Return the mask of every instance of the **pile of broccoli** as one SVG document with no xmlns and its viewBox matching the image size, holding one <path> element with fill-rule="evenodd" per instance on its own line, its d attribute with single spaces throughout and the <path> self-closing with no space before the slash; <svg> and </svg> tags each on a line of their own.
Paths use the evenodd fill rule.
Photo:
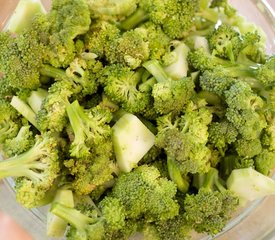
<svg viewBox="0 0 275 240">
<path fill-rule="evenodd" d="M 178 240 L 189 239 L 194 231 L 211 235 L 221 232 L 238 207 L 257 198 L 275 193 L 275 183 L 270 177 L 275 166 L 275 55 L 267 54 L 265 48 L 266 37 L 260 28 L 248 22 L 225 0 L 53 0 L 49 12 L 44 11 L 42 5 L 32 9 L 33 1 L 26 1 L 29 6 L 24 8 L 25 15 L 15 14 L 9 26 L 0 33 L 0 147 L 4 160 L 0 162 L 0 179 L 12 177 L 17 201 L 28 209 L 48 205 L 48 237 L 66 237 L 74 240 L 127 239 L 139 233 L 144 239 L 157 240 Z"/>
</svg>

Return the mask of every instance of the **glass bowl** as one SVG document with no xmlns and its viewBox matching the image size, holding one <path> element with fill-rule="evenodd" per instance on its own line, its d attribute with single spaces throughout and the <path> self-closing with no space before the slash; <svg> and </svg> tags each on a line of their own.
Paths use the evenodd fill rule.
<svg viewBox="0 0 275 240">
<path fill-rule="evenodd" d="M 270 240 L 275 239 L 275 196 L 271 196 L 257 200 L 236 212 L 235 216 L 227 225 L 222 232 L 215 236 L 211 237 L 199 234 L 195 234 L 192 236 L 192 240 L 208 240 L 212 239 L 225 240 Z M 12 181 L 10 179 L 0 182 L 0 210 L 9 214 L 32 235 L 33 239 L 38 240 L 49 240 L 46 235 L 46 213 L 47 207 L 29 210 L 24 208 L 15 201 L 15 195 L 12 186 Z M 266 49 L 269 54 L 275 54 L 275 0 L 229 0 L 230 3 L 244 16 L 250 21 L 261 27 L 266 34 L 267 38 L 267 42 Z M 0 0 L 0 30 L 3 28 L 17 5 L 18 0 Z M 40 0 L 44 3 L 45 9 L 49 9 L 50 5 L 50 0 Z"/>
</svg>

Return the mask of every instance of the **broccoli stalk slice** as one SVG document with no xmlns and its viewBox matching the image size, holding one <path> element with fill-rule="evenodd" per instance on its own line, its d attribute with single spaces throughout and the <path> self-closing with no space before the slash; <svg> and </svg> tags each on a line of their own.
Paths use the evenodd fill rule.
<svg viewBox="0 0 275 240">
<path fill-rule="evenodd" d="M 120 27 L 124 30 L 129 31 L 127 30 L 133 29 L 137 26 L 143 22 L 147 21 L 149 18 L 148 14 L 141 8 L 138 8 L 135 12 L 125 19 L 120 23 Z"/>
<path fill-rule="evenodd" d="M 46 138 L 43 142 L 43 140 L 37 141 L 35 145 L 30 149 L 28 151 L 10 158 L 1 162 L 0 163 L 0 179 L 2 179 L 8 177 L 20 177 L 22 176 L 27 177 L 33 180 L 34 181 L 39 181 L 43 178 L 43 174 L 42 174 L 38 171 L 44 171 L 48 166 L 49 165 L 38 160 L 45 155 L 47 155 L 47 151 L 45 148 L 45 144 Z"/>
<path fill-rule="evenodd" d="M 67 222 L 65 221 L 61 218 L 53 214 L 49 211 L 47 214 L 47 236 L 50 237 L 60 238 L 63 237 L 67 227 Z M 74 206 L 74 201 L 73 194 L 71 190 L 64 188 L 62 188 L 57 190 L 56 194 L 53 200 L 53 202 L 57 202 L 62 204 L 67 207 L 73 208 Z"/>
<path fill-rule="evenodd" d="M 85 232 L 87 226 L 91 224 L 97 223 L 100 220 L 98 219 L 91 218 L 83 214 L 79 211 L 73 208 L 66 206 L 63 204 L 56 202 L 54 202 L 51 207 L 50 212 L 59 217 L 63 219 L 67 222 L 72 225 L 79 230 Z"/>
<path fill-rule="evenodd" d="M 267 195 L 275 194 L 275 181 L 271 178 L 260 173 L 254 169 L 250 167 L 250 168 L 235 169 L 231 173 L 226 182 L 228 189 L 235 193 L 240 199 L 242 205 L 246 204 L 249 201 L 253 201 L 262 197 L 269 196 Z"/>
<path fill-rule="evenodd" d="M 181 172 L 180 171 L 177 166 L 174 158 L 168 155 L 167 157 L 167 161 L 168 173 L 170 178 L 177 186 L 178 190 L 184 193 L 185 193 L 188 191 L 189 187 L 189 182 L 187 178 L 187 176 L 182 176 Z"/>
<path fill-rule="evenodd" d="M 155 77 L 156 81 L 160 83 L 168 81 L 169 78 L 168 77 L 166 73 L 160 64 L 157 60 L 150 60 L 146 62 L 142 65 Z"/>
<path fill-rule="evenodd" d="M 4 28 L 4 31 L 7 31 L 18 34 L 23 32 L 26 28 L 30 27 L 34 15 L 38 13 L 46 13 L 46 10 L 45 10 L 43 5 L 40 0 L 35 0 L 37 1 L 31 0 L 20 0 L 18 3 L 14 12 L 10 19 L 8 21 Z"/>
<path fill-rule="evenodd" d="M 25 118 L 34 126 L 39 130 L 39 128 L 36 120 L 36 116 L 35 112 L 31 109 L 31 107 L 18 97 L 17 96 L 13 96 L 10 104 Z"/>
<path fill-rule="evenodd" d="M 34 91 L 32 91 L 30 95 L 27 99 L 27 101 L 30 107 L 31 107 L 35 114 L 37 114 L 41 108 L 42 103 L 45 98 L 47 97 L 48 93 L 45 89 L 39 88 L 38 90 Z"/>
</svg>

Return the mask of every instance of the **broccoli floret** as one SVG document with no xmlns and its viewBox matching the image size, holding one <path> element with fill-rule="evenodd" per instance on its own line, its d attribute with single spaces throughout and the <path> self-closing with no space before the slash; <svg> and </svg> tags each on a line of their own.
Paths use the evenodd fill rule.
<svg viewBox="0 0 275 240">
<path fill-rule="evenodd" d="M 184 36 L 190 29 L 193 25 L 193 20 L 197 6 L 197 1 L 188 1 L 168 0 L 162 1 L 156 0 L 148 1 L 144 0 L 139 2 L 139 6 L 136 11 L 122 22 L 121 27 L 125 30 L 132 29 L 137 26 L 141 23 L 148 19 L 157 25 L 160 25 L 168 36 L 172 38 L 180 38 Z"/>
<path fill-rule="evenodd" d="M 131 70 L 131 69 L 120 64 L 114 64 L 108 66 L 103 69 L 102 76 L 100 79 L 101 84 L 104 86 L 104 91 L 107 96 L 115 103 L 121 106 L 125 110 L 131 113 L 138 113 L 142 112 L 149 104 L 151 99 L 149 92 L 143 92 L 138 89 L 138 84 L 141 83 L 141 77 L 142 69 L 135 71 Z"/>
<path fill-rule="evenodd" d="M 84 36 L 84 42 L 85 48 L 88 52 L 96 54 L 97 57 L 101 59 L 105 57 L 106 53 L 109 49 L 108 46 L 120 36 L 120 31 L 118 27 L 114 24 L 102 20 L 96 22 L 91 25 L 89 30 Z"/>
<path fill-rule="evenodd" d="M 17 134 L 14 138 L 7 138 L 3 145 L 3 150 L 6 156 L 11 157 L 15 155 L 17 155 L 27 151 L 28 150 L 34 145 L 34 136 L 33 131 L 29 128 L 32 126 L 28 125 L 23 125 L 20 129 Z"/>
<path fill-rule="evenodd" d="M 175 198 L 176 190 L 175 184 L 165 178 L 161 178 L 158 170 L 152 166 L 143 165 L 136 168 L 132 171 L 128 173 L 123 173 L 119 175 L 112 189 L 111 196 L 117 198 L 121 202 L 125 209 L 126 218 L 138 219 L 142 217 L 147 221 L 158 221 L 170 219 L 178 215 L 179 206 Z"/>
<path fill-rule="evenodd" d="M 9 35 L 6 33 L 1 33 L 0 42 L 1 55 L 0 62 L 0 71 L 4 74 L 4 78 L 8 86 L 4 89 L 7 91 L 8 87 L 14 90 L 21 89 L 35 89 L 40 86 L 39 75 L 40 77 L 39 68 L 42 63 L 42 59 L 44 55 L 45 50 L 43 46 L 39 41 L 38 34 L 34 28 L 34 30 L 25 30 L 23 33 L 16 36 Z"/>
<path fill-rule="evenodd" d="M 228 146 L 237 140 L 238 132 L 234 125 L 226 120 L 222 120 L 224 121 L 216 122 L 212 122 L 209 126 L 208 133 L 209 131 L 209 143 L 213 144 L 218 150 L 222 157 L 223 156 L 224 156 L 226 151 L 228 148 Z"/>
<path fill-rule="evenodd" d="M 74 58 L 76 53 L 76 49 L 74 41 L 77 36 L 84 34 L 88 31 L 91 21 L 89 8 L 87 2 L 84 0 L 77 1 L 67 0 L 57 0 L 52 2 L 52 6 L 50 12 L 46 16 L 46 22 L 48 26 L 45 30 L 47 34 L 48 41 L 47 46 L 47 62 L 56 67 L 64 67 L 68 66 L 70 62 L 72 62 Z"/>
<path fill-rule="evenodd" d="M 21 123 L 19 115 L 15 109 L 10 105 L 9 101 L 8 101 L 4 99 L 0 99 L 0 110 L 2 114 L 1 113 L 0 120 L 0 144 L 2 145 L 7 139 L 11 139 L 16 136 L 21 126 Z"/>
<path fill-rule="evenodd" d="M 41 108 L 38 112 L 36 116 L 37 125 L 41 131 L 54 131 L 61 132 L 68 122 L 68 119 L 66 115 L 66 106 L 71 103 L 68 101 L 73 94 L 73 87 L 70 82 L 62 81 L 57 81 L 50 86 L 48 90 L 48 95 L 42 103 Z"/>
<path fill-rule="evenodd" d="M 256 138 L 251 140 L 239 139 L 233 144 L 236 146 L 234 146 L 239 156 L 248 158 L 252 158 L 262 152 L 262 147 L 260 139 Z"/>
<path fill-rule="evenodd" d="M 224 92 L 230 88 L 236 81 L 233 77 L 227 76 L 222 72 L 222 69 L 218 70 L 217 68 L 215 71 L 211 71 L 207 70 L 203 72 L 199 79 L 199 83 L 202 90 L 217 94 L 218 96 L 223 97 L 224 97 Z"/>
<path fill-rule="evenodd" d="M 101 146 L 92 150 L 89 156 L 80 158 L 73 158 L 64 162 L 64 164 L 67 168 L 72 176 L 72 187 L 75 192 L 80 195 L 86 195 L 90 193 L 96 195 L 95 193 L 102 190 L 104 192 L 106 189 L 105 185 L 109 183 L 115 177 L 113 176 L 117 171 L 117 167 L 114 162 L 113 147 L 112 143 L 110 138 L 106 138 L 105 142 L 100 145 Z"/>
<path fill-rule="evenodd" d="M 212 115 L 208 109 L 203 106 L 199 107 L 191 101 L 188 105 L 187 109 L 183 115 L 179 117 L 173 118 L 171 113 L 163 116 L 157 119 L 158 133 L 156 137 L 156 145 L 159 147 L 164 148 L 167 154 L 174 158 L 182 174 L 202 172 L 206 172 L 210 166 L 209 160 L 211 155 L 210 149 L 206 145 L 208 138 L 208 126 L 212 119 Z"/>
<path fill-rule="evenodd" d="M 204 180 L 197 193 L 193 194 L 187 194 L 184 203 L 184 216 L 186 220 L 187 224 L 189 224 L 198 232 L 203 232 L 214 235 L 220 232 L 224 227 L 239 204 L 239 198 L 230 191 L 225 188 L 221 183 L 218 176 L 218 169 L 211 168 L 204 177 Z"/>
<path fill-rule="evenodd" d="M 273 114 L 268 114 L 267 116 L 266 114 L 267 126 L 263 131 L 263 134 L 261 140 L 263 145 L 269 149 L 273 151 L 274 149 L 275 151 L 275 116 L 274 118 Z"/>
<path fill-rule="evenodd" d="M 218 28 L 214 29 L 212 33 L 208 36 L 209 45 L 212 55 L 227 59 L 234 63 L 238 56 L 242 46 L 242 41 L 240 35 L 232 26 L 225 24 L 221 24 Z"/>
<path fill-rule="evenodd" d="M 264 150 L 256 156 L 255 159 L 255 169 L 259 172 L 265 175 L 270 175 L 270 174 L 272 170 L 275 166 L 275 153 L 274 151 L 270 151 L 266 149 L 262 149 Z"/>
<path fill-rule="evenodd" d="M 254 139 L 259 137 L 262 131 L 267 125 L 265 118 L 262 113 L 258 110 L 262 108 L 264 104 L 264 102 L 260 97 L 253 93 L 250 87 L 247 83 L 239 81 L 232 85 L 225 93 L 225 100 L 228 105 L 226 112 L 226 117 L 234 126 L 245 139 Z"/>
<path fill-rule="evenodd" d="M 93 148 L 98 147 L 106 141 L 111 135 L 111 129 L 108 124 L 112 118 L 112 114 L 108 110 L 97 107 L 87 110 L 83 109 L 79 104 L 79 103 L 76 99 L 73 103 L 66 106 L 66 111 L 72 128 L 74 133 L 74 138 L 71 144 L 70 155 L 79 158 L 85 157 L 89 157 L 89 153 Z"/>
<path fill-rule="evenodd" d="M 15 156 L 5 160 L 0 163 L 0 178 L 11 177 L 16 177 L 17 179 L 15 188 L 16 192 L 16 197 L 17 201 L 27 208 L 31 208 L 37 206 L 41 200 L 45 197 L 46 193 L 52 186 L 54 181 L 57 177 L 59 173 L 60 169 L 59 153 L 58 148 L 58 143 L 54 137 L 47 133 L 41 135 L 37 135 L 35 138 L 35 144 L 27 151 Z"/>
<path fill-rule="evenodd" d="M 109 45 L 107 46 L 108 50 L 106 52 L 106 58 L 111 64 L 115 63 L 119 63 L 129 67 L 135 69 L 141 65 L 145 61 L 149 58 L 150 52 L 148 39 L 147 34 L 147 30 L 143 28 L 137 28 L 124 32 L 123 34 L 113 41 L 108 41 Z"/>
<path fill-rule="evenodd" d="M 153 85 L 152 94 L 154 101 L 154 107 L 158 113 L 163 114 L 167 114 L 170 112 L 181 112 L 190 99 L 194 94 L 195 85 L 191 77 L 184 77 L 178 80 L 169 78 L 163 68 L 157 60 L 150 60 L 143 64 L 146 69 L 154 76 L 157 81 L 157 83 Z M 172 69 L 170 73 L 173 71 Z"/>
<path fill-rule="evenodd" d="M 149 58 L 152 59 L 161 60 L 162 56 L 166 53 L 171 41 L 171 38 L 170 38 L 165 34 L 160 26 L 156 25 L 153 23 L 148 21 L 143 24 L 138 28 L 141 29 L 145 29 L 146 33 L 146 37 L 149 43 L 149 52 L 150 50 Z"/>
<path fill-rule="evenodd" d="M 125 212 L 123 207 L 117 198 L 106 197 L 100 202 L 99 209 L 96 208 L 92 205 L 79 205 L 75 208 L 71 208 L 64 205 L 60 203 L 53 203 L 50 212 L 60 217 L 70 224 L 70 227 L 67 233 L 67 239 L 75 240 L 86 239 L 94 239 L 96 240 L 105 239 L 105 235 L 109 230 L 116 231 L 124 227 L 125 223 Z"/>
<path fill-rule="evenodd" d="M 212 0 L 210 6 L 212 8 L 217 8 L 223 10 L 226 15 L 226 16 L 230 17 L 234 17 L 236 15 L 237 11 L 234 7 L 229 4 L 228 0 Z"/>
</svg>

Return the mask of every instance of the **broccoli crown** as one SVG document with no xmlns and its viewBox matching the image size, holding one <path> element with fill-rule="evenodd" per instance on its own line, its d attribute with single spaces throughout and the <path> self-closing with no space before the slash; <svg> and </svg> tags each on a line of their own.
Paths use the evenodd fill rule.
<svg viewBox="0 0 275 240">
<path fill-rule="evenodd" d="M 111 129 L 108 123 L 112 120 L 112 115 L 109 110 L 103 109 L 99 106 L 93 108 L 89 110 L 82 109 L 82 107 L 76 99 L 73 103 L 66 106 L 66 111 L 72 128 L 74 133 L 74 138 L 71 144 L 70 155 L 74 157 L 80 158 L 84 158 L 89 156 L 90 151 L 97 146 L 105 142 L 111 135 Z"/>
<path fill-rule="evenodd" d="M 71 83 L 66 81 L 57 81 L 50 86 L 48 90 L 48 94 L 42 103 L 41 109 L 38 112 L 36 116 L 37 123 L 41 131 L 54 131 L 61 132 L 68 122 L 66 114 L 66 107 L 69 103 L 69 99 L 73 94 L 73 87 Z"/>
<path fill-rule="evenodd" d="M 91 24 L 90 13 L 89 8 L 87 2 L 83 0 L 78 1 L 66 0 L 60 1 L 53 1 L 51 10 L 47 16 L 46 21 L 48 24 L 47 28 L 45 29 L 48 41 L 47 48 L 47 62 L 56 67 L 66 67 L 74 58 L 76 51 L 74 40 L 76 37 L 85 33 L 89 30 L 90 22 Z"/>
<path fill-rule="evenodd" d="M 33 133 L 30 129 L 30 125 L 23 125 L 20 129 L 17 134 L 14 138 L 10 138 L 6 139 L 3 145 L 3 149 L 5 153 L 5 155 L 9 157 L 20 154 L 27 151 L 30 148 L 34 145 L 34 138 Z"/>
<path fill-rule="evenodd" d="M 232 62 L 236 62 L 235 61 L 237 58 L 242 46 L 242 42 L 240 36 L 240 35 L 232 26 L 225 24 L 221 24 L 218 28 L 214 29 L 212 33 L 208 36 L 209 46 L 211 51 L 213 55 L 223 58 L 228 59 Z"/>
<path fill-rule="evenodd" d="M 236 79 L 226 75 L 221 69 L 219 70 L 218 68 L 214 70 L 216 71 L 210 71 L 208 70 L 204 71 L 199 80 L 200 86 L 202 89 L 202 90 L 211 92 L 216 94 L 221 97 L 224 97 L 224 92 L 230 88 L 236 81 Z"/>
<path fill-rule="evenodd" d="M 206 145 L 208 138 L 208 126 L 212 119 L 212 115 L 208 109 L 204 107 L 197 108 L 192 101 L 190 102 L 185 113 L 180 117 L 173 119 L 172 114 L 165 115 L 157 119 L 158 129 L 158 133 L 156 137 L 156 145 L 164 149 L 168 155 L 176 159 L 176 162 L 182 173 L 189 173 L 204 172 L 208 170 L 210 164 L 209 159 L 211 154 L 209 149 Z"/>
<path fill-rule="evenodd" d="M 142 112 L 147 106 L 150 102 L 150 94 L 146 92 L 143 92 L 138 89 L 138 85 L 141 81 L 141 71 L 134 71 L 129 68 L 124 66 L 120 64 L 115 64 L 104 68 L 101 76 L 100 81 L 104 87 L 105 94 L 115 103 L 121 105 L 123 109 L 129 112 L 134 113 Z"/>
<path fill-rule="evenodd" d="M 275 164 L 275 153 L 274 151 L 270 151 L 266 149 L 262 149 L 264 150 L 256 156 L 255 159 L 255 166 L 256 170 L 265 175 L 269 175 L 272 169 L 274 168 Z"/>
<path fill-rule="evenodd" d="M 100 21 L 97 21 L 91 25 L 89 30 L 84 36 L 84 41 L 85 49 L 92 53 L 96 54 L 100 59 L 106 56 L 106 51 L 108 51 L 108 47 L 107 46 L 112 42 L 116 40 L 120 35 L 120 31 L 119 29 L 116 25 L 109 22 L 102 20 L 98 20 Z"/>
<path fill-rule="evenodd" d="M 27 89 L 35 89 L 40 86 L 39 75 L 39 68 L 42 63 L 42 59 L 44 55 L 44 49 L 43 45 L 39 41 L 38 34 L 35 30 L 29 29 L 31 30 L 26 29 L 23 33 L 20 34 L 15 37 L 6 33 L 1 33 L 2 37 L 0 39 L 1 56 L 0 61 L 0 71 L 3 73 L 9 87 L 15 90 L 24 88 Z"/>
<path fill-rule="evenodd" d="M 235 148 L 239 156 L 244 157 L 251 158 L 261 153 L 262 151 L 262 147 L 260 139 L 256 138 L 258 139 L 247 140 L 243 139 L 238 139 L 235 143 Z"/>
<path fill-rule="evenodd" d="M 0 101 L 0 110 L 2 114 L 1 113 L 0 120 L 0 144 L 2 145 L 7 139 L 11 139 L 15 137 L 17 135 L 20 128 L 22 124 L 22 121 L 17 111 L 10 105 L 9 101 L 1 98 Z"/>
<path fill-rule="evenodd" d="M 141 65 L 144 61 L 148 59 L 150 54 L 149 45 L 147 34 L 147 30 L 143 28 L 136 28 L 123 33 L 123 34 L 113 41 L 108 41 L 108 51 L 106 51 L 106 59 L 111 63 L 119 63 L 129 67 L 135 69 Z"/>
<path fill-rule="evenodd" d="M 222 230 L 228 220 L 230 219 L 231 215 L 235 210 L 239 203 L 239 199 L 231 192 L 221 185 L 219 181 L 217 169 L 211 168 L 206 174 L 205 179 L 201 186 L 196 194 L 187 194 L 184 203 L 184 209 L 185 211 L 183 215 L 186 219 L 187 223 L 191 225 L 197 232 L 205 232 L 213 235 L 216 234 Z"/>
<path fill-rule="evenodd" d="M 216 122 L 212 122 L 209 126 L 209 142 L 215 146 L 218 150 L 221 155 L 224 156 L 229 144 L 231 144 L 237 140 L 238 132 L 234 125 L 226 120 L 222 120 L 224 121 Z"/>
<path fill-rule="evenodd" d="M 138 167 L 131 172 L 120 174 L 112 189 L 111 196 L 117 198 L 121 202 L 125 209 L 126 218 L 130 218 L 137 219 L 141 217 L 150 222 L 153 221 L 165 220 L 170 219 L 177 215 L 179 210 L 179 206 L 175 198 L 176 190 L 175 184 L 171 181 L 161 177 L 159 171 L 153 166 L 142 165 Z"/>
<path fill-rule="evenodd" d="M 45 196 L 46 192 L 50 189 L 58 175 L 60 170 L 59 152 L 58 147 L 59 149 L 58 143 L 55 138 L 51 136 L 48 132 L 43 135 L 37 135 L 35 139 L 35 144 L 28 150 L 18 155 L 16 155 L 0 163 L 0 178 L 9 177 L 18 177 L 15 188 L 17 201 L 21 203 L 24 206 L 29 208 L 37 206 L 37 203 Z"/>
</svg>

